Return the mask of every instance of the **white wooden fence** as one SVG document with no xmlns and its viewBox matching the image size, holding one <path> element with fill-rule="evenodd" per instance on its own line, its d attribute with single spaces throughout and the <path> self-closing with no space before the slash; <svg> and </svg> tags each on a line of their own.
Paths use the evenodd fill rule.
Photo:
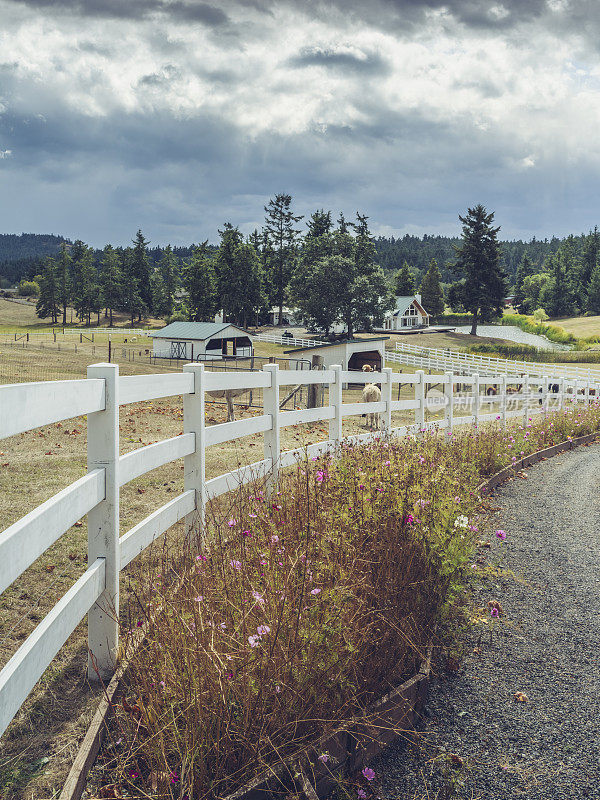
<svg viewBox="0 0 600 800">
<path fill-rule="evenodd" d="M 278 334 L 272 334 L 260 333 L 253 335 L 253 338 L 258 341 L 286 345 L 293 347 L 310 347 L 321 346 L 327 342 L 302 338 L 297 338 L 290 336 L 285 336 Z"/>
<path fill-rule="evenodd" d="M 258 372 L 210 373 L 200 364 L 186 364 L 181 373 L 120 376 L 117 364 L 90 365 L 86 379 L 0 386 L 0 439 L 85 414 L 88 418 L 88 473 L 0 533 L 0 594 L 79 519 L 88 515 L 88 568 L 36 628 L 0 672 L 0 736 L 75 627 L 88 615 L 89 677 L 109 678 L 115 667 L 118 644 L 119 572 L 175 523 L 185 518 L 188 529 L 203 524 L 206 502 L 257 478 L 266 478 L 270 487 L 276 484 L 279 471 L 304 456 L 304 448 L 280 452 L 280 431 L 287 426 L 320 421 L 329 422 L 329 439 L 308 446 L 310 456 L 337 448 L 342 439 L 342 419 L 367 412 L 380 414 L 384 434 L 402 435 L 436 426 L 450 430 L 459 425 L 528 416 L 552 406 L 559 408 L 567 401 L 590 402 L 592 390 L 598 391 L 600 383 L 553 377 L 514 379 L 508 376 L 425 375 L 423 370 L 410 375 L 395 373 L 388 367 L 379 373 L 346 372 L 339 365 L 323 371 L 281 370 L 271 363 Z M 132 403 L 183 394 L 183 435 L 151 444 L 122 456 L 119 452 L 119 407 Z M 120 487 L 151 470 L 180 458 L 184 458 L 184 491 L 122 535 L 119 529 Z M 205 427 L 205 392 L 239 388 L 263 390 L 264 414 L 255 417 Z M 205 479 L 205 454 L 208 447 L 257 433 L 264 433 L 264 459 L 211 479 Z M 279 389 L 300 384 L 324 384 L 328 389 L 328 406 L 303 410 L 279 411 Z M 381 401 L 371 403 L 343 403 L 343 385 L 372 382 L 381 385 Z M 414 411 L 414 423 L 392 429 L 392 412 Z M 413 397 L 393 400 L 395 383 L 413 387 Z M 343 441 L 365 442 L 382 433 L 364 433 Z M 426 421 L 426 412 L 444 412 L 443 418 Z M 497 394 L 491 397 L 482 393 L 482 386 L 495 386 Z M 436 396 L 427 396 L 428 387 L 441 386 Z M 457 391 L 468 386 L 467 395 Z"/>
<path fill-rule="evenodd" d="M 551 375 L 574 379 L 576 378 L 596 381 L 600 380 L 600 367 L 590 368 L 571 365 L 567 363 L 559 364 L 517 361 L 448 349 L 428 348 L 398 341 L 395 352 L 386 351 L 386 361 L 433 369 L 452 370 L 458 373 L 471 374 L 484 371 L 489 374 L 521 376 L 525 374 L 538 376 Z"/>
</svg>

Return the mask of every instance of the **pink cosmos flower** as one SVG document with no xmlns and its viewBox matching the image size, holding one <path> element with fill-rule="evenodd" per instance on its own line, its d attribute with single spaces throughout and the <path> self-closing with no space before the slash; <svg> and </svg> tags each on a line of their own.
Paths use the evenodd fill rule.
<svg viewBox="0 0 600 800">
<path fill-rule="evenodd" d="M 251 647 L 254 648 L 258 647 L 260 643 L 260 636 L 256 635 L 252 635 L 248 637 L 248 641 Z"/>
<path fill-rule="evenodd" d="M 269 626 L 267 625 L 262 625 L 257 628 L 257 632 L 259 636 L 267 635 L 270 631 L 271 630 Z"/>
<path fill-rule="evenodd" d="M 367 796 L 367 794 L 364 789 L 358 789 L 357 794 L 358 798 L 361 800 L 365 800 L 365 799 Z"/>
<path fill-rule="evenodd" d="M 240 571 L 242 566 L 240 561 L 238 560 L 231 560 L 230 562 L 230 566 L 234 569 L 238 571 Z"/>
<path fill-rule="evenodd" d="M 498 618 L 499 616 L 499 612 L 497 608 L 492 608 L 490 612 L 492 618 Z"/>
<path fill-rule="evenodd" d="M 195 601 L 199 603 L 203 601 L 203 599 L 204 599 L 202 595 L 199 595 L 195 597 Z"/>
<path fill-rule="evenodd" d="M 495 534 L 497 538 L 503 541 L 506 539 L 506 532 L 503 530 L 497 530 Z"/>
<path fill-rule="evenodd" d="M 318 595 L 321 591 L 321 589 L 319 588 L 315 588 L 310 591 L 311 596 L 312 595 Z"/>
<path fill-rule="evenodd" d="M 265 603 L 264 597 L 257 592 L 252 590 L 252 594 L 253 598 L 258 605 L 262 607 Z"/>
<path fill-rule="evenodd" d="M 236 520 L 234 519 L 230 519 L 228 523 L 228 526 L 231 528 L 235 526 L 236 524 Z"/>
<path fill-rule="evenodd" d="M 277 535 L 273 535 L 270 540 L 272 544 L 273 543 L 274 544 L 279 542 L 279 536 Z"/>
<path fill-rule="evenodd" d="M 322 754 L 318 756 L 318 760 L 322 762 L 323 763 L 327 763 L 329 759 L 329 757 L 327 753 L 322 753 Z"/>
<path fill-rule="evenodd" d="M 375 778 L 375 771 L 368 767 L 364 767 L 362 771 L 362 775 L 364 776 L 366 780 L 371 781 Z"/>
</svg>

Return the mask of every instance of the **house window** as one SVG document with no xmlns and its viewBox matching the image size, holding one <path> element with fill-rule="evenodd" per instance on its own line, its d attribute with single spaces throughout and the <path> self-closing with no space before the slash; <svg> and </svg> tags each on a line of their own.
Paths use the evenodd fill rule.
<svg viewBox="0 0 600 800">
<path fill-rule="evenodd" d="M 186 352 L 186 342 L 171 342 L 171 358 L 178 359 L 184 359 L 187 357 Z"/>
</svg>

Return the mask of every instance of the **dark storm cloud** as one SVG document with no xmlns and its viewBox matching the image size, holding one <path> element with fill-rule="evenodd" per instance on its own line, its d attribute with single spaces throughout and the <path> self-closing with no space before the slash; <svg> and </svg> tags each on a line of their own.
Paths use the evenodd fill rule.
<svg viewBox="0 0 600 800">
<path fill-rule="evenodd" d="M 172 3 L 165 0 L 9 0 L 15 4 L 39 10 L 51 10 L 75 14 L 85 17 L 98 17 L 120 19 L 144 19 L 154 14 L 161 13 L 175 20 L 201 23 L 210 27 L 216 27 L 226 24 L 229 19 L 227 14 L 220 8 L 204 3 L 187 3 L 176 0 Z"/>
<path fill-rule="evenodd" d="M 288 60 L 288 64 L 293 67 L 321 66 L 346 72 L 352 72 L 366 74 L 383 74 L 389 71 L 389 65 L 383 60 L 379 54 L 368 54 L 362 58 L 352 53 L 316 48 L 309 48 Z"/>
</svg>

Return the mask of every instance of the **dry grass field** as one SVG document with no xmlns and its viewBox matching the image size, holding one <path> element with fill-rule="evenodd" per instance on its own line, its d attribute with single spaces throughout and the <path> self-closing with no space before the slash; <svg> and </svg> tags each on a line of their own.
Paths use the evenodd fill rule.
<svg viewBox="0 0 600 800">
<path fill-rule="evenodd" d="M 554 319 L 550 320 L 550 324 L 554 325 L 561 328 L 579 338 L 583 338 L 600 335 L 600 316 L 582 316 L 562 319 Z"/>
</svg>

